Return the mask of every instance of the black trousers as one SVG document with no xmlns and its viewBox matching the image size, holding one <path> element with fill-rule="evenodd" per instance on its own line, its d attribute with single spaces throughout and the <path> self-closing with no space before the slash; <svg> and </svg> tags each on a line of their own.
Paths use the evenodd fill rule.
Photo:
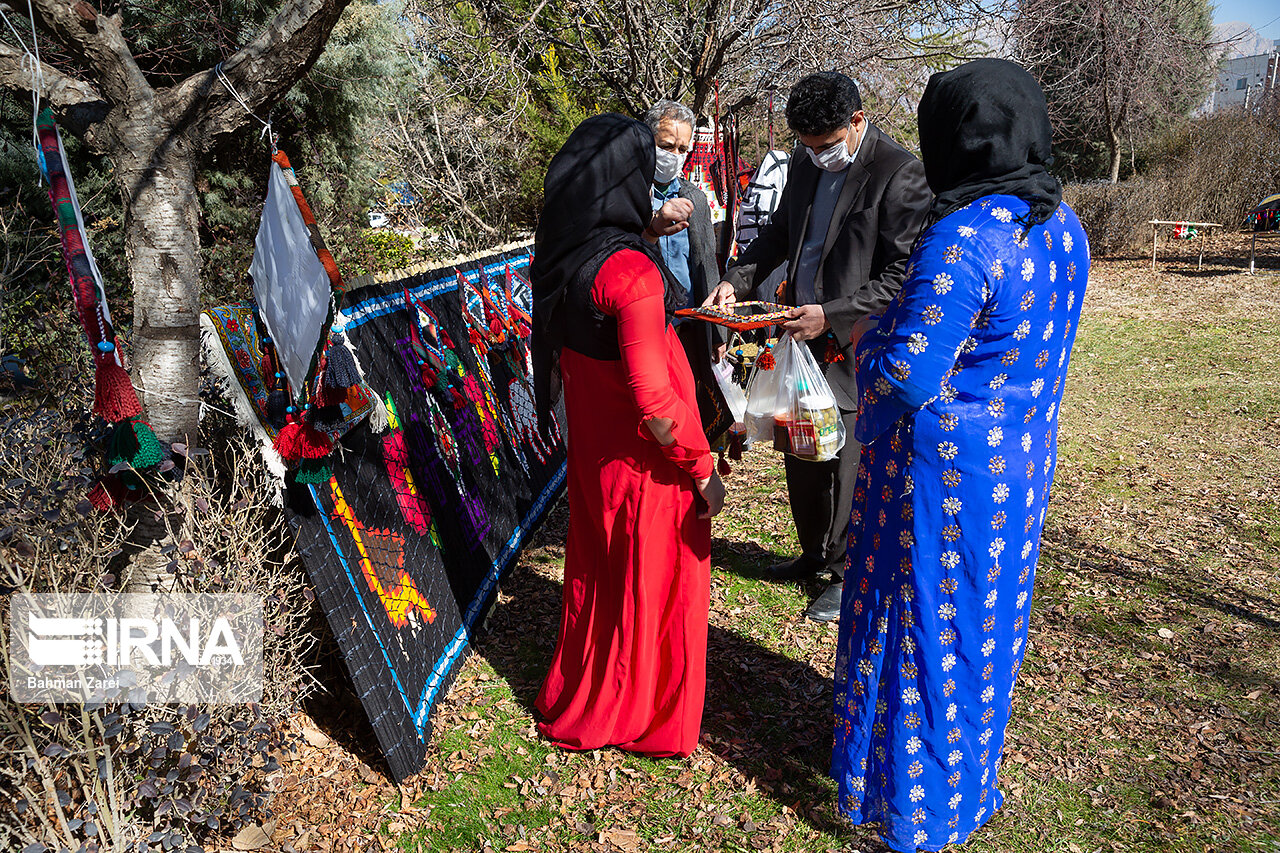
<svg viewBox="0 0 1280 853">
<path fill-rule="evenodd" d="M 852 501 L 862 446 L 852 437 L 857 412 L 841 410 L 841 417 L 846 433 L 846 442 L 833 460 L 812 463 L 785 454 L 785 470 L 790 504 L 803 559 L 828 568 L 837 579 L 843 580 Z"/>
</svg>

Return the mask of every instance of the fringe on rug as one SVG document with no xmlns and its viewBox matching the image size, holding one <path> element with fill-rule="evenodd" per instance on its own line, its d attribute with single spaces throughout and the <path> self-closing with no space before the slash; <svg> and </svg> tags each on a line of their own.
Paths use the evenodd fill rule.
<svg viewBox="0 0 1280 853">
<path fill-rule="evenodd" d="M 272 439 L 258 418 L 249 399 L 237 379 L 211 319 L 202 312 L 199 317 L 202 347 L 214 382 L 232 404 L 239 424 L 250 431 L 257 440 L 261 457 L 277 486 L 271 499 L 274 506 L 282 506 L 287 467 L 274 447 Z"/>
</svg>

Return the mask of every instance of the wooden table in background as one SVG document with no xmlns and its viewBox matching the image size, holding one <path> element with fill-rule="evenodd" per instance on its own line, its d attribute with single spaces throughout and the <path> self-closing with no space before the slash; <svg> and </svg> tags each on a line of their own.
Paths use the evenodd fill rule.
<svg viewBox="0 0 1280 853">
<path fill-rule="evenodd" d="M 1221 224 L 1217 223 L 1177 221 L 1148 220 L 1152 227 L 1153 241 L 1152 270 L 1156 269 L 1158 230 L 1160 226 L 1187 226 L 1202 229 L 1200 233 L 1200 251 L 1197 269 L 1201 269 L 1203 262 L 1204 244 L 1208 229 L 1213 228 L 1222 228 Z"/>
</svg>

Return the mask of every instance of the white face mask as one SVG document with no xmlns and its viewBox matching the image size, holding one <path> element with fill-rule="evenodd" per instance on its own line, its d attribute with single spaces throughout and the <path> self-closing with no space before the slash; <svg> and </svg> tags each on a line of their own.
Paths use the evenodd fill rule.
<svg viewBox="0 0 1280 853">
<path fill-rule="evenodd" d="M 826 149 L 820 153 L 816 153 L 813 149 L 806 146 L 809 155 L 814 164 L 819 168 L 831 172 L 838 172 L 848 167 L 854 159 L 847 146 L 849 135 L 841 142 Z M 852 135 L 852 128 L 848 133 Z"/>
<path fill-rule="evenodd" d="M 655 183 L 662 184 L 667 184 L 681 172 L 686 156 L 660 148 L 656 148 L 656 156 Z"/>
</svg>

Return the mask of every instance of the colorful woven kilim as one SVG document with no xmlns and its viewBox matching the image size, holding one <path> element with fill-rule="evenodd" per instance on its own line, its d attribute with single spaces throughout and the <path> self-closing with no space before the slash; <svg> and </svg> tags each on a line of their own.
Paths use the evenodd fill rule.
<svg viewBox="0 0 1280 853">
<path fill-rule="evenodd" d="M 733 303 L 733 309 L 724 309 L 714 306 L 680 309 L 673 313 L 679 317 L 687 317 L 725 326 L 736 331 L 742 331 L 763 328 L 784 322 L 789 307 L 774 303 L 755 301 Z"/>
<path fill-rule="evenodd" d="M 263 374 L 264 360 L 263 332 L 257 318 L 253 303 L 246 302 L 220 306 L 204 311 L 200 321 L 206 337 L 215 336 L 225 356 L 225 361 L 220 372 L 230 372 L 223 379 L 234 379 L 243 395 L 241 410 L 242 420 L 249 416 L 255 419 L 268 439 L 274 439 L 279 430 L 270 421 L 267 412 L 269 390 L 267 379 Z M 336 440 L 369 412 L 372 403 L 364 389 L 356 386 L 354 404 L 344 402 L 342 419 L 335 425 L 326 425 L 325 430 Z"/>
<path fill-rule="evenodd" d="M 560 441 L 545 442 L 537 429 L 527 364 L 529 296 L 524 276 L 531 256 L 528 243 L 479 259 L 349 291 L 332 330 L 343 335 L 370 388 L 387 406 L 389 429 L 376 434 L 365 420 L 345 432 L 332 455 L 333 477 L 313 485 L 291 484 L 285 505 L 303 559 L 348 666 L 348 670 L 394 776 L 401 780 L 421 767 L 432 730 L 431 711 L 446 693 L 501 579 L 564 489 L 565 455 Z M 238 350 L 253 351 L 253 341 L 243 327 L 244 308 L 217 308 L 207 316 L 237 319 Z M 246 368 L 241 384 L 260 413 L 263 394 Z M 223 319 L 218 340 L 227 342 L 228 323 Z"/>
</svg>

